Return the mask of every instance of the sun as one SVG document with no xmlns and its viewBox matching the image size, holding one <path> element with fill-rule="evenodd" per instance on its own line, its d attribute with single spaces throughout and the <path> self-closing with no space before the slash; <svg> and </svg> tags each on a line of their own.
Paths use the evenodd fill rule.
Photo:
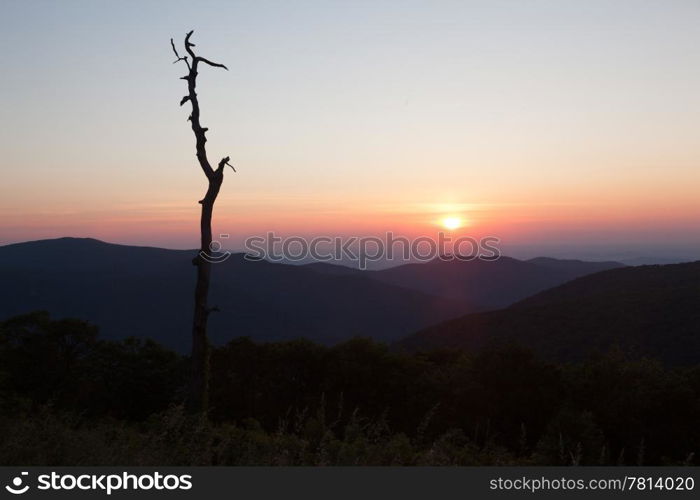
<svg viewBox="0 0 700 500">
<path fill-rule="evenodd" d="M 450 230 L 454 230 L 459 228 L 463 225 L 462 221 L 459 217 L 453 216 L 449 216 L 441 219 L 441 225 L 446 229 Z"/>
</svg>

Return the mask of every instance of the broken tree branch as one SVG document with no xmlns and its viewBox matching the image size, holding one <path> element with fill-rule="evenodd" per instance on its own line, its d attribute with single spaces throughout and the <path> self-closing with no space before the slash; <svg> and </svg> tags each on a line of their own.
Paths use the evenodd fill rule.
<svg viewBox="0 0 700 500">
<path fill-rule="evenodd" d="M 174 43 L 173 37 L 169 40 L 171 41 L 171 46 L 175 54 L 177 59 L 172 63 L 174 64 L 178 63 L 176 62 L 184 61 L 188 68 L 189 70 L 190 66 L 187 56 L 181 57 L 178 52 Z"/>
<path fill-rule="evenodd" d="M 198 61 L 202 62 L 214 67 L 219 67 L 224 69 L 228 71 L 228 69 L 225 65 L 218 63 L 213 62 L 205 58 L 201 57 L 197 57 Z"/>
</svg>

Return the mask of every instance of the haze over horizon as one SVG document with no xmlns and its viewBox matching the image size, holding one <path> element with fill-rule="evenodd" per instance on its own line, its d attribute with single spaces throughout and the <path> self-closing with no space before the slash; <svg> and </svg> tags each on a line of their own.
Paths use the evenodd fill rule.
<svg viewBox="0 0 700 500">
<path fill-rule="evenodd" d="M 700 140 L 700 44 L 700 3 L 680 0 L 662 4 L 642 2 L 442 2 L 438 5 L 421 2 L 357 2 L 208 2 L 188 3 L 124 2 L 110 5 L 87 2 L 7 2 L 0 25 L 6 53 L 0 90 L 8 97 L 0 120 L 3 180 L 0 190 L 0 244 L 64 236 L 91 237 L 111 242 L 177 248 L 197 247 L 199 201 L 204 188 L 184 110 L 177 105 L 183 94 L 182 68 L 173 65 L 169 37 L 179 42 L 190 28 L 201 54 L 228 65 L 230 72 L 203 68 L 198 88 L 211 158 L 230 155 L 239 173 L 227 175 L 214 214 L 215 233 L 231 233 L 231 251 L 246 237 L 273 231 L 283 235 L 374 235 L 389 231 L 409 237 L 436 234 L 447 217 L 461 220 L 452 233 L 501 238 L 503 253 L 523 258 L 540 255 L 607 260 L 650 258 L 685 260 L 700 254 Z"/>
</svg>

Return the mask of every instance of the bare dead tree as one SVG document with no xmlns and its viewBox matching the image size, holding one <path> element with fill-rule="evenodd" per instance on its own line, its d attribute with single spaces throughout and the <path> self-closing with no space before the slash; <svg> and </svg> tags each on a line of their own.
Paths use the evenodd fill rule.
<svg viewBox="0 0 700 500">
<path fill-rule="evenodd" d="M 186 55 L 180 56 L 171 37 L 171 45 L 177 59 L 173 63 L 184 62 L 188 69 L 188 74 L 180 79 L 187 81 L 188 93 L 180 102 L 181 106 L 188 102 L 191 104 L 191 113 L 188 118 L 196 140 L 196 155 L 198 162 L 208 181 L 208 187 L 204 198 L 199 201 L 201 208 L 200 230 L 201 234 L 200 253 L 192 260 L 197 269 L 197 279 L 194 296 L 194 309 L 191 358 L 192 368 L 187 403 L 187 407 L 191 412 L 206 411 L 208 406 L 209 372 L 209 345 L 207 335 L 207 326 L 209 314 L 217 309 L 208 305 L 208 296 L 211 274 L 211 262 L 202 256 L 210 252 L 212 240 L 212 231 L 211 224 L 214 205 L 224 178 L 224 167 L 231 164 L 228 156 L 221 159 L 216 169 L 212 168 L 207 156 L 206 147 L 206 133 L 208 129 L 200 124 L 200 109 L 196 91 L 196 83 L 200 63 L 219 68 L 228 69 L 225 65 L 213 62 L 203 57 L 196 55 L 193 49 L 195 46 L 190 40 L 193 30 L 185 35 L 184 44 Z"/>
</svg>

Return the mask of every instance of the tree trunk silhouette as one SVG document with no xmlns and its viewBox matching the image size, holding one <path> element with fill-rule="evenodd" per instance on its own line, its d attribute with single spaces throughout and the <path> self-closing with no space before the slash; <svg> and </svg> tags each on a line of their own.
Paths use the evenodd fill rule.
<svg viewBox="0 0 700 500">
<path fill-rule="evenodd" d="M 207 326 L 209 314 L 217 309 L 208 305 L 208 296 L 211 274 L 211 262 L 207 257 L 211 251 L 212 237 L 211 221 L 215 202 L 224 178 L 224 166 L 229 165 L 229 157 L 223 157 L 214 170 L 208 160 L 206 149 L 206 133 L 208 129 L 201 126 L 199 104 L 196 92 L 196 80 L 200 63 L 229 70 L 226 66 L 211 61 L 195 54 L 193 50 L 194 44 L 190 42 L 193 30 L 185 35 L 184 44 L 187 55 L 180 56 L 171 37 L 171 46 L 177 58 L 175 63 L 183 61 L 189 70 L 187 75 L 181 78 L 187 82 L 188 94 L 181 99 L 180 106 L 190 101 L 191 113 L 188 119 L 196 140 L 196 156 L 208 182 L 208 187 L 204 198 L 199 201 L 201 208 L 200 230 L 201 234 L 200 251 L 192 262 L 197 268 L 197 279 L 194 296 L 194 314 L 193 319 L 191 361 L 192 365 L 186 405 L 187 409 L 193 412 L 205 412 L 208 406 L 209 372 L 209 347 L 207 335 Z"/>
</svg>

